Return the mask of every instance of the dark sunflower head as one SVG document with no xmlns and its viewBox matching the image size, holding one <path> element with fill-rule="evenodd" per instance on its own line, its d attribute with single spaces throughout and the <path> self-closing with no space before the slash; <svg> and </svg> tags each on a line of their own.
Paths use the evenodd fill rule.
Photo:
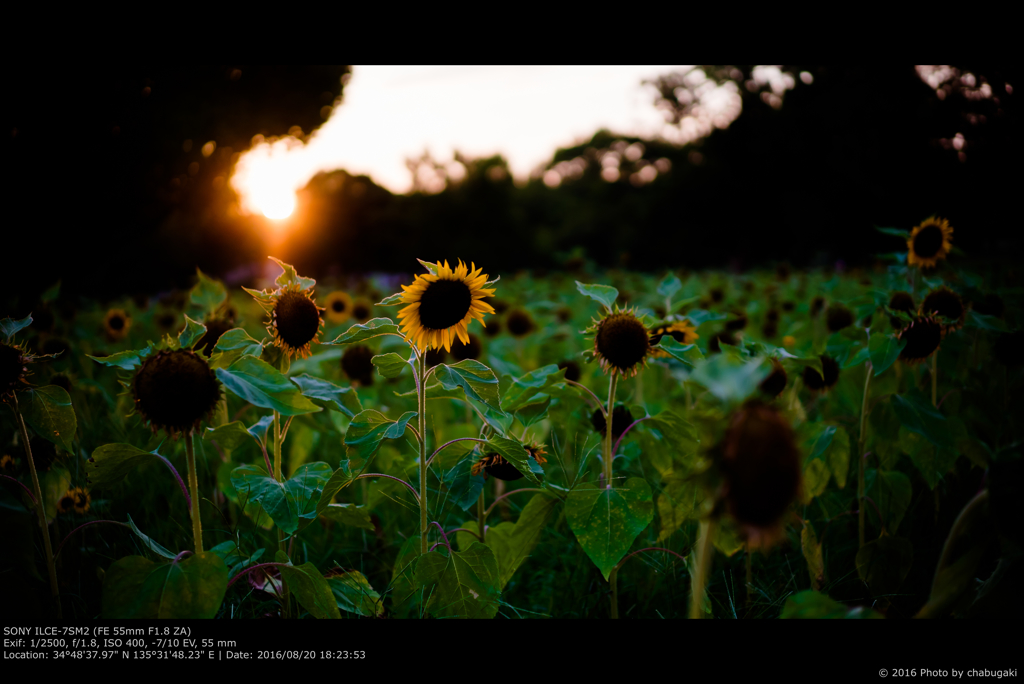
<svg viewBox="0 0 1024 684">
<path fill-rule="evenodd" d="M 832 304 L 828 309 L 826 319 L 826 324 L 829 332 L 834 333 L 839 331 L 854 324 L 854 317 L 852 312 L 846 307 L 840 304 Z"/>
<path fill-rule="evenodd" d="M 131 320 L 127 313 L 122 309 L 111 309 L 106 314 L 104 320 L 104 331 L 108 340 L 113 342 L 124 339 L 127 335 L 131 325 Z"/>
<path fill-rule="evenodd" d="M 493 318 L 485 324 L 484 331 L 485 335 L 489 337 L 495 337 L 500 334 L 502 329 L 500 318 Z"/>
<path fill-rule="evenodd" d="M 644 366 L 651 351 L 650 336 L 647 328 L 631 309 L 623 310 L 616 309 L 594 324 L 588 331 L 594 333 L 594 346 L 595 354 L 605 372 L 616 372 L 627 377 L 635 375 Z"/>
<path fill-rule="evenodd" d="M 483 471 L 489 475 L 504 481 L 513 481 L 521 479 L 523 475 L 517 468 L 498 453 L 486 453 L 472 466 L 471 473 L 476 475 Z M 529 457 L 539 464 L 543 464 L 547 462 L 544 445 L 532 444 L 526 444 L 525 448 Z"/>
<path fill-rule="evenodd" d="M 719 449 L 720 465 L 724 478 L 724 496 L 728 511 L 738 523 L 745 527 L 751 541 L 756 546 L 768 545 L 779 536 L 783 515 L 799 493 L 801 485 L 801 459 L 792 428 L 777 410 L 761 402 L 752 401 L 740 409 L 732 418 L 728 429 Z"/>
<path fill-rule="evenodd" d="M 1011 367 L 1017 367 L 1021 365 L 1024 358 L 1021 351 L 1024 350 L 1024 329 L 1020 329 L 1009 333 L 1005 333 L 999 336 L 994 345 L 993 350 L 993 354 L 998 362 L 1006 366 Z"/>
<path fill-rule="evenodd" d="M 200 351 L 204 356 L 208 357 L 213 354 L 216 345 L 222 335 L 235 327 L 233 321 L 220 318 L 213 318 L 205 321 L 206 331 L 197 344 L 196 349 Z"/>
<path fill-rule="evenodd" d="M 27 363 L 30 361 L 19 346 L 0 343 L 0 396 L 6 396 L 23 387 L 26 383 L 25 377 L 29 374 Z"/>
<path fill-rule="evenodd" d="M 708 348 L 711 353 L 721 353 L 721 342 L 730 345 L 737 345 L 737 339 L 731 330 L 721 330 L 710 337 L 708 343 Z"/>
<path fill-rule="evenodd" d="M 899 332 L 899 340 L 906 340 L 906 345 L 899 355 L 899 359 L 910 364 L 915 364 L 925 360 L 937 350 L 942 339 L 942 327 L 934 318 L 926 316 L 919 316 Z"/>
<path fill-rule="evenodd" d="M 931 217 L 913 229 L 907 242 L 908 248 L 908 258 L 907 262 L 909 266 L 917 265 L 922 268 L 934 268 L 939 261 L 945 259 L 952 247 L 952 239 L 953 229 L 949 224 L 948 220 Z"/>
<path fill-rule="evenodd" d="M 59 513 L 64 514 L 70 513 L 75 508 L 76 498 L 74 493 L 72 490 L 68 490 L 57 503 L 57 509 Z"/>
<path fill-rule="evenodd" d="M 565 369 L 565 379 L 574 382 L 578 382 L 580 378 L 581 372 L 579 365 L 575 362 L 570 360 L 571 361 L 563 361 L 558 364 L 558 369 Z"/>
<path fill-rule="evenodd" d="M 951 321 L 943 327 L 944 334 L 962 327 L 966 313 L 964 305 L 959 295 L 944 286 L 930 292 L 923 301 L 921 307 L 921 313 L 925 315 L 937 315 L 943 317 Z"/>
<path fill-rule="evenodd" d="M 339 290 L 329 294 L 325 301 L 325 307 L 327 319 L 331 322 L 336 324 L 343 323 L 349 319 L 353 314 L 353 301 L 348 293 Z"/>
<path fill-rule="evenodd" d="M 372 363 L 374 352 L 368 347 L 364 345 L 352 345 L 347 348 L 341 358 L 341 366 L 344 373 L 349 380 L 364 386 L 373 385 L 373 376 L 375 368 Z"/>
<path fill-rule="evenodd" d="M 571 320 L 572 315 L 572 311 L 568 306 L 563 306 L 558 308 L 556 312 L 556 316 L 557 320 L 561 323 L 565 323 Z"/>
<path fill-rule="evenodd" d="M 802 375 L 804 384 L 810 389 L 817 391 L 826 391 L 834 386 L 838 380 L 840 368 L 836 360 L 827 355 L 821 355 L 820 358 L 822 364 L 823 374 L 819 374 L 817 371 L 810 367 L 805 366 Z"/>
<path fill-rule="evenodd" d="M 516 309 L 506 315 L 506 326 L 510 334 L 518 338 L 524 337 L 534 330 L 535 326 L 533 319 L 526 310 Z"/>
<path fill-rule="evenodd" d="M 821 312 L 824 307 L 825 303 L 825 299 L 820 296 L 816 296 L 812 301 L 810 305 L 810 315 L 815 318 Z"/>
<path fill-rule="evenodd" d="M 735 331 L 743 330 L 746 326 L 748 322 L 746 314 L 741 312 L 736 312 L 731 319 L 727 320 L 725 324 L 726 330 Z"/>
<path fill-rule="evenodd" d="M 425 362 L 428 368 L 444 363 L 447 360 L 448 354 L 443 347 L 438 348 L 432 348 L 428 349 L 425 355 Z"/>
<path fill-rule="evenodd" d="M 458 339 L 453 342 L 451 350 L 452 357 L 459 361 L 470 359 L 478 359 L 482 351 L 482 345 L 480 340 L 474 333 L 469 333 L 469 343 L 467 344 Z"/>
<path fill-rule="evenodd" d="M 494 298 L 492 302 L 493 309 L 496 314 L 500 315 L 506 312 L 510 307 L 509 303 L 503 299 Z"/>
<path fill-rule="evenodd" d="M 631 412 L 624 404 L 617 404 L 612 413 L 612 433 L 613 439 L 618 439 L 635 420 Z M 593 413 L 591 417 L 592 426 L 599 435 L 606 435 L 607 424 L 604 413 L 601 409 L 596 409 Z"/>
<path fill-rule="evenodd" d="M 190 350 L 181 349 L 161 351 L 148 358 L 137 371 L 132 382 L 132 386 L 136 409 L 153 430 L 163 429 L 172 436 L 197 428 L 201 420 L 208 417 L 214 410 L 221 395 L 220 385 L 214 373 L 204 359 Z"/>
<path fill-rule="evenodd" d="M 16 471 L 17 465 L 13 457 L 5 453 L 0 459 L 0 473 L 10 476 Z"/>
<path fill-rule="evenodd" d="M 312 298 L 309 290 L 303 290 L 293 285 L 274 294 L 275 301 L 268 330 L 274 338 L 274 343 L 288 356 L 300 356 L 304 358 L 310 355 L 310 344 L 316 342 L 323 323 L 320 309 Z"/>
<path fill-rule="evenodd" d="M 772 358 L 772 372 L 760 383 L 759 388 L 764 395 L 770 398 L 777 397 L 785 389 L 788 378 L 786 372 L 780 362 Z"/>
<path fill-rule="evenodd" d="M 723 301 L 725 294 L 723 288 L 714 288 L 710 290 L 710 297 L 712 301 L 717 304 Z"/>
<path fill-rule="evenodd" d="M 766 321 L 762 328 L 762 333 L 766 339 L 773 339 L 778 333 L 778 323 L 771 321 Z"/>
<path fill-rule="evenodd" d="M 169 332 L 175 327 L 176 317 L 174 313 L 167 311 L 165 311 L 156 316 L 155 322 L 159 329 L 165 332 Z"/>
<path fill-rule="evenodd" d="M 365 323 L 372 317 L 373 305 L 368 299 L 362 298 L 357 298 L 352 305 L 352 317 L 359 323 Z"/>
<path fill-rule="evenodd" d="M 790 300 L 786 300 L 782 302 L 782 309 L 787 312 L 792 312 L 795 308 L 795 303 Z"/>
<path fill-rule="evenodd" d="M 772 308 L 766 313 L 765 318 L 766 322 L 776 323 L 779 319 L 779 313 L 777 309 Z"/>
<path fill-rule="evenodd" d="M 87 489 L 78 487 L 68 492 L 74 499 L 73 508 L 77 514 L 85 514 L 89 510 L 91 502 L 91 498 Z"/>
<path fill-rule="evenodd" d="M 29 442 L 29 446 L 32 454 L 32 460 L 38 473 L 47 471 L 60 459 L 60 455 L 52 442 L 38 437 L 32 437 Z"/>
<path fill-rule="evenodd" d="M 913 313 L 915 309 L 915 304 L 912 295 L 903 291 L 898 291 L 891 294 L 888 306 L 889 308 L 896 311 L 902 311 L 908 313 Z"/>
</svg>

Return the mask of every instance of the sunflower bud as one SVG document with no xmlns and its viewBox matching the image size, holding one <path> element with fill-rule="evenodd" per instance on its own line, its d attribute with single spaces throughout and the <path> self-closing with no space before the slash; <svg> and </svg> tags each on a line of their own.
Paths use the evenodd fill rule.
<svg viewBox="0 0 1024 684">
<path fill-rule="evenodd" d="M 899 332 L 899 340 L 906 340 L 907 344 L 899 355 L 899 359 L 910 364 L 915 364 L 924 360 L 937 350 L 942 338 L 942 328 L 936 320 L 930 317 L 918 317 L 906 327 Z"/>
</svg>

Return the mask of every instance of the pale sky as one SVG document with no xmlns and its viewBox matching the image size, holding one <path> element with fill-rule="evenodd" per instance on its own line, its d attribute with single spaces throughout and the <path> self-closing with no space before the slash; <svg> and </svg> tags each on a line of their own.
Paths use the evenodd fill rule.
<svg viewBox="0 0 1024 684">
<path fill-rule="evenodd" d="M 317 172 L 339 169 L 370 176 L 376 183 L 396 193 L 409 192 L 413 180 L 404 160 L 419 157 L 426 150 L 441 163 L 451 161 L 456 150 L 472 158 L 501 154 L 507 159 L 514 177 L 521 180 L 550 159 L 555 149 L 587 140 L 601 127 L 623 135 L 654 137 L 666 132 L 664 116 L 654 105 L 654 87 L 641 85 L 641 81 L 684 68 L 677 66 L 573 67 L 434 67 L 354 66 L 341 103 L 305 145 L 293 138 L 260 144 L 240 158 L 233 181 L 248 210 L 287 215 L 295 193 Z"/>
</svg>

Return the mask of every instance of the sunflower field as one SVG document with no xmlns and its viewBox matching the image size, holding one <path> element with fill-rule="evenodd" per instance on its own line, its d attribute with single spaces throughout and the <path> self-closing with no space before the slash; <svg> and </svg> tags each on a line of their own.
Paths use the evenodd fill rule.
<svg viewBox="0 0 1024 684">
<path fill-rule="evenodd" d="M 1021 289 L 1012 273 L 974 262 L 954 246 L 950 222 L 931 217 L 911 229 L 885 228 L 895 251 L 871 269 L 795 271 L 786 265 L 748 273 L 599 271 L 584 262 L 565 272 L 488 275 L 486 264 L 442 259 L 409 265 L 414 274 L 365 276 L 320 283 L 275 258 L 280 275 L 260 289 L 232 287 L 199 271 L 192 290 L 104 303 L 73 300 L 55 285 L 26 319 L 4 318 L 0 332 L 0 469 L 6 612 L 25 618 L 829 618 L 994 617 L 1019 611 L 1021 487 Z"/>
</svg>

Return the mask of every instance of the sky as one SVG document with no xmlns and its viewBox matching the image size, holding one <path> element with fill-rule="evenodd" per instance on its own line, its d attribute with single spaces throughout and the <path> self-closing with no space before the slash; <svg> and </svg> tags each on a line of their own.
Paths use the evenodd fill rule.
<svg viewBox="0 0 1024 684">
<path fill-rule="evenodd" d="M 259 143 L 241 157 L 232 181 L 242 196 L 243 209 L 275 218 L 288 216 L 294 204 L 294 193 L 318 172 L 342 169 L 354 174 L 367 174 L 376 183 L 398 194 L 410 191 L 413 181 L 405 159 L 420 157 L 426 150 L 439 162 L 452 162 L 456 150 L 472 158 L 503 154 L 514 177 L 521 181 L 550 159 L 555 150 L 588 139 L 601 127 L 616 133 L 651 138 L 663 133 L 667 128 L 663 114 L 654 106 L 655 90 L 641 81 L 684 68 L 679 66 L 574 67 L 492 67 L 354 66 L 341 103 L 306 143 L 291 137 Z M 708 102 L 722 101 L 722 94 L 709 93 Z"/>
</svg>

